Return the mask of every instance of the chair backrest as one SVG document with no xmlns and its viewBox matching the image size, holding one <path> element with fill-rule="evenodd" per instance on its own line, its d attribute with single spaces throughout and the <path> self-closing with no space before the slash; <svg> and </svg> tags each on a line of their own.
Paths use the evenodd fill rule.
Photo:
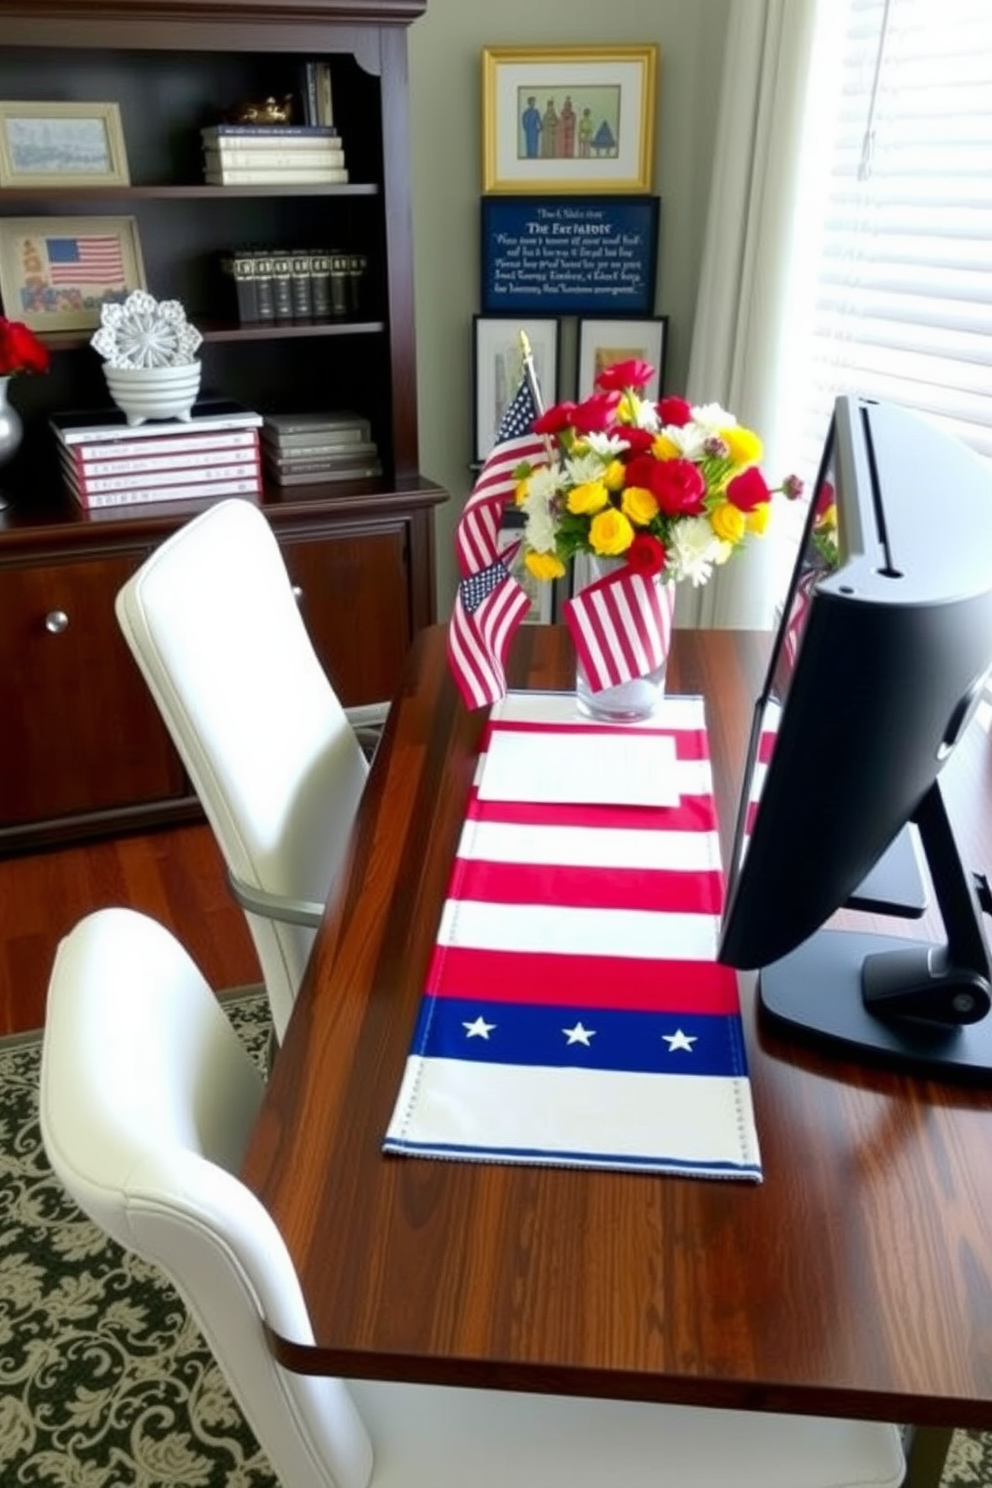
<svg viewBox="0 0 992 1488">
<path fill-rule="evenodd" d="M 262 1080 L 213 993 L 182 946 L 160 924 L 130 909 L 105 909 L 84 918 L 60 944 L 50 981 L 41 1064 L 40 1115 L 44 1146 L 54 1171 L 83 1211 L 122 1246 L 156 1264 L 174 1284 L 206 1339 L 238 1403 L 286 1488 L 365 1488 L 372 1471 L 371 1445 L 347 1388 L 339 1380 L 294 1374 L 279 1367 L 266 1342 L 262 1321 L 301 1343 L 313 1342 L 312 1329 L 294 1266 L 279 1232 L 262 1205 L 236 1175 L 263 1090 Z"/>
<path fill-rule="evenodd" d="M 369 766 L 305 630 L 278 544 L 263 513 L 250 500 L 232 499 L 209 507 L 158 547 L 116 596 L 117 619 L 190 777 L 231 874 L 251 888 L 297 900 L 324 902 L 337 874 Z M 276 1037 L 281 1040 L 313 939 L 314 929 L 248 912 L 248 920 L 270 1000 Z"/>
</svg>

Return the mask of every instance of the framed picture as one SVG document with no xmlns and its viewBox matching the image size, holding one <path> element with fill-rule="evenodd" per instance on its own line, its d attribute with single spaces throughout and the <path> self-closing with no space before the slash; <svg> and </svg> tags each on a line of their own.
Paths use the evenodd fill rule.
<svg viewBox="0 0 992 1488">
<path fill-rule="evenodd" d="M 0 187 L 43 187 L 100 185 L 123 186 L 130 185 L 119 106 L 115 103 L 0 101 Z"/>
<path fill-rule="evenodd" d="M 652 315 L 656 300 L 657 258 L 661 202 L 657 196 L 523 196 L 493 195 L 480 198 L 481 309 L 486 314 Z"/>
<path fill-rule="evenodd" d="M 523 354 L 520 333 L 524 331 L 530 343 L 535 376 L 544 407 L 557 402 L 559 376 L 560 322 L 556 318 L 528 319 L 515 316 L 491 317 L 476 315 L 474 319 L 475 459 L 482 462 L 493 447 L 497 430 L 507 407 L 517 390 L 524 372 Z"/>
<path fill-rule="evenodd" d="M 664 374 L 668 316 L 658 316 L 635 320 L 603 319 L 580 319 L 578 330 L 578 355 L 577 396 L 580 401 L 594 392 L 596 378 L 604 369 L 618 362 L 637 359 L 647 362 L 655 368 L 655 376 L 645 390 L 646 397 L 656 401 L 660 397 Z"/>
<path fill-rule="evenodd" d="M 133 289 L 147 288 L 135 218 L 102 216 L 89 218 L 0 218 L 0 296 L 5 314 L 39 332 L 84 329 L 99 325 L 102 305 L 124 300 Z"/>
<path fill-rule="evenodd" d="M 648 192 L 652 190 L 658 46 L 649 44 L 632 46 L 595 46 L 482 49 L 483 143 L 483 192 Z"/>
</svg>

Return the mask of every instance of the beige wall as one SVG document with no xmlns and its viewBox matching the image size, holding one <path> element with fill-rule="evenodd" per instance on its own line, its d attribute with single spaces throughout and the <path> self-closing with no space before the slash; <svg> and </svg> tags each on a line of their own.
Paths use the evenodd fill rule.
<svg viewBox="0 0 992 1488">
<path fill-rule="evenodd" d="M 686 373 L 705 220 L 729 0 L 621 0 L 586 8 L 571 0 L 428 0 L 427 12 L 410 29 L 411 139 L 421 469 L 452 494 L 438 516 L 438 617 L 448 616 L 455 583 L 451 534 L 472 479 L 472 315 L 479 310 L 479 199 L 481 187 L 481 51 L 484 46 L 658 43 L 661 49 L 654 190 L 662 199 L 658 286 L 655 312 L 670 316 L 666 391 L 681 391 Z M 575 339 L 571 322 L 565 325 L 563 376 L 570 378 Z"/>
</svg>

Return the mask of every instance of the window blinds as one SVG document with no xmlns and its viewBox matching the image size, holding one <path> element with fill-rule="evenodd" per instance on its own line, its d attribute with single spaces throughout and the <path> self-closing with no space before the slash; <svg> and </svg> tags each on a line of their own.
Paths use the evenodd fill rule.
<svg viewBox="0 0 992 1488">
<path fill-rule="evenodd" d="M 929 416 L 944 429 L 992 460 L 992 9 L 987 0 L 846 0 L 838 51 L 839 80 L 828 128 L 821 245 L 813 277 L 815 301 L 805 366 L 809 381 L 801 440 L 800 474 L 812 483 L 835 395 L 848 392 L 889 400 Z"/>
</svg>

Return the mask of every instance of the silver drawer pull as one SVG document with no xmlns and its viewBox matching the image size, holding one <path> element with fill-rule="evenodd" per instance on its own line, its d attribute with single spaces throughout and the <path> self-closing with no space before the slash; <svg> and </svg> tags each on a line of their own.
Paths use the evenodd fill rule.
<svg viewBox="0 0 992 1488">
<path fill-rule="evenodd" d="M 69 616 L 62 610 L 53 610 L 46 615 L 44 623 L 46 630 L 52 635 L 61 634 L 69 627 Z"/>
</svg>

